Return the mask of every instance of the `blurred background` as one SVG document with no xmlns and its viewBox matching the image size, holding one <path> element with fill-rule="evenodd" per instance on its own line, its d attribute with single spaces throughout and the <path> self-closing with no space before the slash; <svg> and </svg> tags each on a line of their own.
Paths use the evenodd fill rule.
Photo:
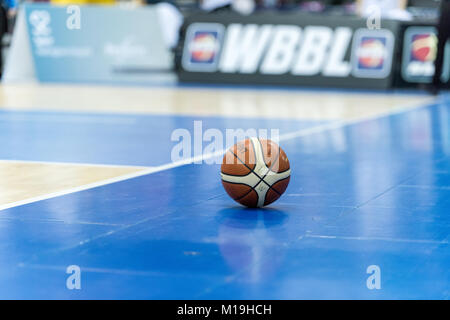
<svg viewBox="0 0 450 320">
<path fill-rule="evenodd" d="M 156 83 L 171 84 L 179 82 L 268 84 L 275 85 L 311 85 L 316 87 L 419 88 L 432 81 L 437 50 L 437 27 L 441 0 L 327 0 L 315 1 L 293 0 L 173 0 L 169 1 L 115 0 L 63 0 L 39 1 L 3 0 L 1 8 L 2 61 L 2 78 L 4 82 L 111 82 L 141 84 Z M 317 72 L 295 72 L 295 57 L 309 64 L 322 63 L 331 58 L 331 51 L 337 63 L 351 65 L 349 72 L 328 71 L 328 66 Z M 255 70 L 227 70 L 227 63 L 232 59 L 238 65 L 249 59 L 255 59 Z M 280 26 L 287 25 L 294 26 L 299 30 L 290 32 L 272 30 L 266 40 L 262 25 Z M 285 64 L 290 66 L 278 71 L 264 72 L 270 61 L 279 66 Z M 259 44 L 261 48 L 254 57 L 245 57 L 249 48 Z M 327 27 L 331 33 L 318 35 L 310 27 Z M 445 60 L 442 81 L 448 82 L 448 64 Z M 324 47 L 324 52 L 316 51 L 307 47 Z M 233 59 L 231 51 L 238 52 Z M 274 47 L 284 48 L 277 52 Z"/>
</svg>

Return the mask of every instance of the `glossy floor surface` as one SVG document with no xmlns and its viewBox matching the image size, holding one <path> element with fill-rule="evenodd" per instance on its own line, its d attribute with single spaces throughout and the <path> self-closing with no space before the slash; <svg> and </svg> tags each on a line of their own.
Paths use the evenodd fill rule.
<svg viewBox="0 0 450 320">
<path fill-rule="evenodd" d="M 62 99 L 52 99 L 52 88 L 2 88 L 0 92 L 0 298 L 103 299 L 376 299 L 450 299 L 450 97 L 445 95 L 433 100 L 421 95 L 364 94 L 321 92 L 271 91 L 219 89 L 202 90 L 185 88 L 155 89 L 156 95 L 136 89 L 109 89 L 112 108 L 108 109 L 106 98 L 89 97 L 102 103 L 90 104 L 85 95 L 78 112 L 75 101 L 88 89 L 72 88 L 73 98 L 66 105 Z M 292 170 L 291 182 L 285 194 L 275 203 L 264 209 L 245 209 L 234 203 L 223 190 L 219 175 L 219 164 L 189 163 L 195 153 L 186 161 L 173 161 L 171 154 L 177 142 L 171 139 L 175 129 L 185 129 L 194 136 L 194 121 L 201 121 L 202 129 L 279 129 L 282 146 L 289 158 Z M 76 265 L 80 268 L 80 277 L 75 280 L 66 268 Z M 68 289 L 67 282 L 74 284 L 79 278 L 81 289 Z M 205 150 L 208 160 L 219 160 L 220 156 Z M 368 289 L 367 279 L 372 284 L 379 280 L 380 289 Z M 127 113 L 124 109 L 128 101 L 138 101 Z M 242 107 L 231 110 L 225 106 L 237 103 Z M 149 95 L 147 103 L 133 97 Z M 18 90 L 29 97 L 14 98 Z M 222 106 L 208 111 L 207 104 Z M 283 110 L 289 110 L 292 116 L 285 116 Z"/>
</svg>

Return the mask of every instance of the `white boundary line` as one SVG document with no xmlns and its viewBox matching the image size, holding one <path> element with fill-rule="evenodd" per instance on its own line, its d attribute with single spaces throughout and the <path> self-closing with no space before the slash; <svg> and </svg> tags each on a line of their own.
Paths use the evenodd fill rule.
<svg viewBox="0 0 450 320">
<path fill-rule="evenodd" d="M 224 154 L 226 150 L 224 149 L 211 154 L 202 155 L 171 163 L 153 167 L 147 167 L 147 168 L 134 173 L 127 174 L 93 183 L 44 195 L 2 205 L 0 207 L 0 211 L 32 203 L 57 197 L 91 189 L 147 175 L 168 170 L 193 163 L 198 161 L 210 159 Z M 411 106 L 399 108 L 390 112 L 385 112 L 372 116 L 364 117 L 351 120 L 337 121 L 320 125 L 310 128 L 303 129 L 282 135 L 280 135 L 279 140 L 282 141 L 303 137 L 309 135 L 342 128 L 351 125 L 403 113 L 423 108 L 430 107 L 431 101 L 426 105 Z M 44 162 L 47 164 L 53 164 L 50 162 Z"/>
<path fill-rule="evenodd" d="M 225 152 L 225 150 L 220 150 L 220 151 L 210 154 L 204 156 L 202 155 L 184 160 L 163 165 L 154 167 L 142 167 L 143 169 L 136 172 L 127 174 L 104 180 L 56 192 L 19 201 L 5 204 L 0 206 L 0 211 L 28 204 L 61 196 L 86 190 L 131 179 L 150 174 L 167 170 L 189 164 L 198 161 L 208 159 L 212 157 L 219 156 Z M 50 162 L 45 162 L 45 164 L 53 164 Z"/>
<path fill-rule="evenodd" d="M 58 162 L 46 161 L 24 160 L 4 160 L 0 159 L 0 165 L 1 163 L 22 164 L 41 164 L 48 165 L 67 166 L 90 167 L 116 168 L 130 168 L 130 169 L 134 168 L 139 169 L 139 168 L 146 169 L 153 168 L 150 166 L 143 166 L 135 165 L 137 166 L 129 165 L 125 165 L 103 164 L 80 163 L 70 162 Z"/>
</svg>

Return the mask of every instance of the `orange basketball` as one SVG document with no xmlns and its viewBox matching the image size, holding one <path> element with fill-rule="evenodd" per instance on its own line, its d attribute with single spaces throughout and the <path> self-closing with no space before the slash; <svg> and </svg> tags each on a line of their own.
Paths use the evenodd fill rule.
<svg viewBox="0 0 450 320">
<path fill-rule="evenodd" d="M 285 153 L 277 144 L 270 140 L 254 138 L 250 138 L 239 142 L 229 149 L 224 156 L 221 168 L 221 173 L 222 183 L 229 196 L 242 205 L 249 207 L 262 207 L 274 202 L 284 193 L 289 183 L 290 177 L 290 166 L 289 161 Z"/>
</svg>

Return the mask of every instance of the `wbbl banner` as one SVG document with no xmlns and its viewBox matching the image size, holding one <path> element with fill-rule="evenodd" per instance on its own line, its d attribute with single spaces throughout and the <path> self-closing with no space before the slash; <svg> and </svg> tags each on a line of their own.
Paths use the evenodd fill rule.
<svg viewBox="0 0 450 320">
<path fill-rule="evenodd" d="M 110 82 L 124 82 L 141 83 L 157 81 L 164 81 L 173 82 L 175 78 L 173 72 L 173 60 L 165 46 L 160 28 L 156 9 L 152 7 L 140 8 L 133 10 L 116 7 L 76 6 L 62 7 L 43 4 L 29 4 L 24 6 L 28 35 L 37 78 L 41 81 Z"/>
<path fill-rule="evenodd" d="M 382 30 L 368 30 L 364 21 L 357 18 L 329 17 L 325 20 L 319 16 L 292 14 L 259 14 L 246 17 L 232 14 L 209 14 L 188 18 L 184 28 L 184 36 L 180 48 L 178 64 L 179 77 L 181 81 L 192 82 L 273 84 L 373 88 L 389 88 L 392 83 L 392 63 L 395 49 L 398 23 L 391 21 L 384 21 Z"/>
</svg>

